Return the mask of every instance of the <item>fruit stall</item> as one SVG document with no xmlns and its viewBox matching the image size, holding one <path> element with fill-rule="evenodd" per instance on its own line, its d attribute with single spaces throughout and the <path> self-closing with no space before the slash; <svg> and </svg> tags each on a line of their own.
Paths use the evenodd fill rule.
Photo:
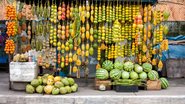
<svg viewBox="0 0 185 104">
<path fill-rule="evenodd" d="M 114 90 L 118 92 L 137 92 L 141 89 L 146 90 L 156 90 L 167 89 L 169 85 L 168 80 L 159 73 L 163 70 L 162 53 L 168 50 L 168 40 L 166 37 L 168 34 L 168 27 L 163 21 L 167 21 L 170 15 L 169 11 L 160 9 L 155 6 L 158 0 L 69 0 L 17 0 L 13 3 L 8 2 L 5 8 L 7 34 L 8 38 L 6 39 L 4 51 L 9 55 L 10 61 L 10 82 L 15 82 L 30 83 L 25 86 L 26 93 L 43 93 L 56 95 L 59 94 L 65 94 L 78 91 L 78 85 L 74 80 L 83 79 L 95 78 L 95 90 Z"/>
</svg>

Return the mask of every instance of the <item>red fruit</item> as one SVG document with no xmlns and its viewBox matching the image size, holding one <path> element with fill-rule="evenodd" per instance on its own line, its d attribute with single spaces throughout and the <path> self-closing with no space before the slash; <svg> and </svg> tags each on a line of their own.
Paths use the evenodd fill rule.
<svg viewBox="0 0 185 104">
<path fill-rule="evenodd" d="M 65 16 L 62 15 L 61 19 L 64 20 L 65 20 Z"/>
<path fill-rule="evenodd" d="M 61 14 L 65 16 L 65 12 L 61 12 L 63 13 Z"/>
</svg>

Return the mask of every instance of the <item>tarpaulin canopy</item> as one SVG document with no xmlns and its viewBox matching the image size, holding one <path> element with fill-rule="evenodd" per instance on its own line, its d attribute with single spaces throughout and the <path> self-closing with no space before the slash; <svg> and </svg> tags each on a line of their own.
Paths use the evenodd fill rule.
<svg viewBox="0 0 185 104">
<path fill-rule="evenodd" d="M 178 59 L 180 59 L 185 58 L 185 45 L 179 44 L 174 44 L 176 45 L 169 44 L 169 50 L 164 52 L 163 51 L 163 55 L 162 60 L 165 60 L 169 58 Z M 167 37 L 168 40 L 177 41 L 181 40 L 185 40 L 185 36 L 181 35 L 174 37 Z"/>
</svg>

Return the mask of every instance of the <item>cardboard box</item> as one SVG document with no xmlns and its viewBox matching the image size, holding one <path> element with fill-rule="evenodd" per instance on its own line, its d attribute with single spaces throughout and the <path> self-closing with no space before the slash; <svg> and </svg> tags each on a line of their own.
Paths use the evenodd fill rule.
<svg viewBox="0 0 185 104">
<path fill-rule="evenodd" d="M 100 85 L 104 85 L 106 90 L 111 90 L 111 80 L 103 80 L 95 79 L 95 90 L 99 90 Z"/>
<path fill-rule="evenodd" d="M 147 90 L 160 90 L 161 88 L 161 84 L 160 80 L 154 80 L 156 81 L 148 80 L 147 83 Z"/>
</svg>

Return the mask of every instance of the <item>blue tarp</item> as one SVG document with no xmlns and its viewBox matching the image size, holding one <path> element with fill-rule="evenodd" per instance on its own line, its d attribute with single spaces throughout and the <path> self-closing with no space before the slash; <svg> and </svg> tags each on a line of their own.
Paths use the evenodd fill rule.
<svg viewBox="0 0 185 104">
<path fill-rule="evenodd" d="M 185 58 L 185 45 L 169 45 L 169 50 L 164 52 L 163 51 L 163 55 L 162 60 L 165 60 L 169 58 L 178 59 Z M 181 35 L 174 37 L 167 37 L 168 40 L 178 41 L 179 40 L 185 40 L 185 36 Z"/>
<path fill-rule="evenodd" d="M 175 37 L 167 37 L 168 40 L 178 41 L 179 40 L 185 40 L 185 36 L 181 35 L 179 35 Z"/>
<path fill-rule="evenodd" d="M 169 45 L 169 50 L 164 52 L 163 51 L 163 55 L 162 60 L 165 60 L 169 58 L 178 59 L 185 58 L 185 45 Z"/>
</svg>

